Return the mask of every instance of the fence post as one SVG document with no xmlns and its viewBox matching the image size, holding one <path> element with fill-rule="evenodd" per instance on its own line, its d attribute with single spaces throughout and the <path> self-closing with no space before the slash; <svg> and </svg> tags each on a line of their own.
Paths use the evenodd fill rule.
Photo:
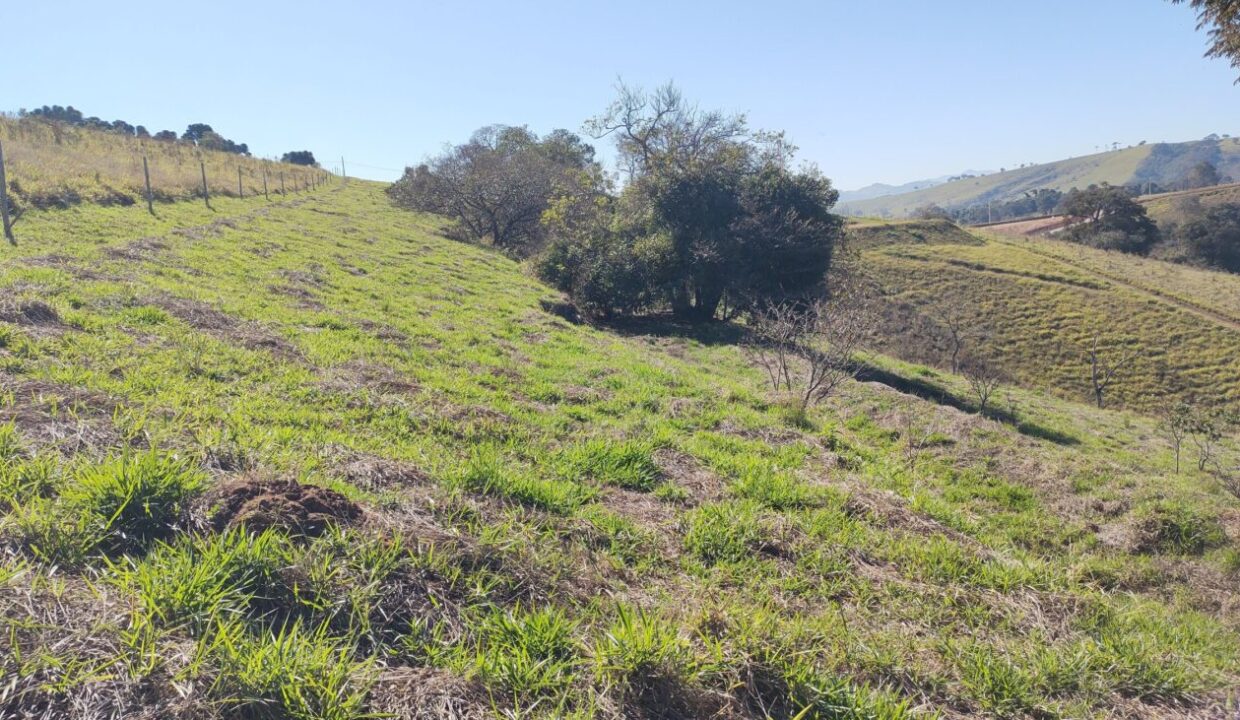
<svg viewBox="0 0 1240 720">
<path fill-rule="evenodd" d="M 262 175 L 263 191 L 265 200 L 269 201 L 269 198 L 267 184 L 267 176 L 265 164 L 262 168 Z"/>
<path fill-rule="evenodd" d="M 17 244 L 11 228 L 10 209 L 9 209 L 7 193 L 8 186 L 5 171 L 2 145 L 0 145 L 0 221 L 2 221 L 4 236 L 14 246 Z"/>
<path fill-rule="evenodd" d="M 284 177 L 284 173 L 282 170 L 279 174 L 280 182 L 280 186 L 281 190 L 280 191 L 282 197 L 286 194 Z"/>
<path fill-rule="evenodd" d="M 207 178 L 205 170 L 205 161 L 200 160 L 200 164 L 203 196 L 207 208 L 211 209 L 209 198 L 209 191 L 207 182 Z"/>
<path fill-rule="evenodd" d="M 240 164 L 237 166 L 238 188 L 238 197 L 242 198 L 244 197 L 242 181 L 242 170 Z"/>
<path fill-rule="evenodd" d="M 149 213 L 154 215 L 153 204 L 153 197 L 150 178 L 148 159 L 145 153 L 143 155 L 143 165 L 145 185 L 146 197 Z"/>
</svg>

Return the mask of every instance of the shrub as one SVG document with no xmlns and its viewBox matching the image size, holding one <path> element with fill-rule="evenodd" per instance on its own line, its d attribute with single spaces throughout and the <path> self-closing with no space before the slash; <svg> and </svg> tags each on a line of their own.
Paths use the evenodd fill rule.
<svg viewBox="0 0 1240 720">
<path fill-rule="evenodd" d="M 111 538 L 112 544 L 118 549 L 139 546 L 168 535 L 181 515 L 187 501 L 203 488 L 204 477 L 186 461 L 153 451 L 135 455 L 125 455 L 78 471 L 59 497 L 67 510 L 94 518 Z"/>
<path fill-rule="evenodd" d="M 1139 508 L 1135 513 L 1133 528 L 1135 549 L 1140 552 L 1198 554 L 1224 543 L 1226 536 L 1217 518 L 1205 515 L 1186 505 L 1164 501 L 1158 501 Z"/>
<path fill-rule="evenodd" d="M 487 680 L 498 684 L 521 698 L 546 697 L 561 693 L 572 681 L 579 663 L 576 624 L 557 608 L 547 607 L 532 611 L 525 611 L 520 608 L 511 611 L 495 610 L 483 617 L 477 629 L 479 648 L 475 662 L 477 671 Z"/>
<path fill-rule="evenodd" d="M 213 661 L 218 670 L 209 692 L 224 707 L 226 716 L 253 718 L 288 718 L 298 720 L 349 720 L 365 716 L 366 699 L 375 679 L 373 661 L 353 661 L 353 648 L 343 641 L 330 637 L 325 626 L 309 631 L 298 622 L 271 634 L 252 635 L 242 622 L 223 618 L 199 644 L 199 655 Z"/>
</svg>

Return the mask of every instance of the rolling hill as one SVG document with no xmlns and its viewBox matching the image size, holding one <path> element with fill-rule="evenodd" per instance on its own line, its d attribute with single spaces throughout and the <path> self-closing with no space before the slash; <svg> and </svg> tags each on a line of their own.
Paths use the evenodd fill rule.
<svg viewBox="0 0 1240 720">
<path fill-rule="evenodd" d="M 1019 382 L 1070 398 L 1087 400 L 1091 388 L 1086 353 L 1096 336 L 1117 355 L 1132 347 L 1139 350 L 1112 392 L 1114 402 L 1153 411 L 1174 399 L 1220 400 L 1240 408 L 1240 277 L 1043 238 L 1024 239 L 976 230 L 953 235 L 939 232 L 930 244 L 881 232 L 887 227 L 904 228 L 942 223 L 903 222 L 888 226 L 878 222 L 853 227 L 865 266 L 871 269 L 891 303 L 901 308 L 887 337 L 887 348 L 910 358 L 932 361 L 942 357 L 927 337 L 916 343 L 902 333 L 912 312 L 931 321 L 949 315 L 973 330 L 975 352 L 997 363 Z M 885 242 L 866 242 L 867 237 L 885 237 Z"/>
<path fill-rule="evenodd" d="M 853 227 L 854 246 L 901 299 L 943 294 L 967 310 L 1002 309 L 997 353 L 1036 390 L 1005 387 L 1002 414 L 976 413 L 966 380 L 933 367 L 873 354 L 864 377 L 800 422 L 790 421 L 737 341 L 745 328 L 723 324 L 701 330 L 653 320 L 612 328 L 575 324 L 561 299 L 506 256 L 444 237 L 443 220 L 394 208 L 378 183 L 339 180 L 291 197 L 166 203 L 157 208 L 81 203 L 66 209 L 28 209 L 0 265 L 0 717 L 488 718 L 493 717 L 653 718 L 1200 717 L 1223 711 L 1240 679 L 1240 609 L 1233 594 L 1240 567 L 1240 501 L 1186 456 L 1181 472 L 1155 421 L 1133 410 L 1100 410 L 1074 401 L 1075 371 L 1033 372 L 1038 357 L 1095 313 L 1115 336 L 1132 331 L 1185 342 L 1207 354 L 1184 382 L 1236 383 L 1231 285 L 1200 293 L 1200 277 L 1112 262 L 1051 244 L 1025 246 L 972 235 L 946 224 Z M 1139 409 L 1140 366 L 1116 397 Z"/>
<path fill-rule="evenodd" d="M 1105 182 L 1115 185 L 1140 184 L 1150 182 L 1167 185 L 1177 182 L 1198 162 L 1209 161 L 1217 167 L 1221 175 L 1240 178 L 1240 138 L 1222 138 L 1179 143 L 1148 144 L 954 181 L 917 191 L 840 204 L 840 211 L 849 215 L 902 217 L 925 205 L 934 204 L 950 209 L 1013 199 L 1028 191 L 1043 188 L 1065 191 Z"/>
</svg>

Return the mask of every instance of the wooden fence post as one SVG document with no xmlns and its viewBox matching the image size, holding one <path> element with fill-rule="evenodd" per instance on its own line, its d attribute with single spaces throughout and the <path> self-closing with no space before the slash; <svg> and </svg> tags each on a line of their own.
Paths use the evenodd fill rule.
<svg viewBox="0 0 1240 720">
<path fill-rule="evenodd" d="M 12 231 L 10 213 L 7 194 L 8 185 L 5 173 L 3 150 L 2 145 L 0 145 L 0 222 L 2 222 L 4 235 L 7 240 L 13 245 L 17 244 Z"/>
<path fill-rule="evenodd" d="M 244 195 L 242 181 L 242 170 L 240 165 L 237 166 L 238 188 L 238 197 L 243 199 Z"/>
<path fill-rule="evenodd" d="M 263 191 L 265 200 L 269 201 L 268 189 L 267 184 L 267 176 L 265 164 L 262 168 L 262 175 Z"/>
<path fill-rule="evenodd" d="M 153 215 L 155 214 L 153 208 L 153 195 L 151 185 L 147 154 L 143 153 L 143 165 L 145 185 L 146 197 L 149 213 Z"/>
<path fill-rule="evenodd" d="M 284 173 L 282 170 L 279 174 L 280 182 L 280 186 L 281 190 L 280 191 L 282 197 L 286 194 L 284 177 Z"/>
<path fill-rule="evenodd" d="M 211 209 L 209 198 L 209 191 L 207 182 L 207 178 L 205 170 L 205 161 L 200 160 L 200 164 L 203 196 L 207 208 Z"/>
</svg>

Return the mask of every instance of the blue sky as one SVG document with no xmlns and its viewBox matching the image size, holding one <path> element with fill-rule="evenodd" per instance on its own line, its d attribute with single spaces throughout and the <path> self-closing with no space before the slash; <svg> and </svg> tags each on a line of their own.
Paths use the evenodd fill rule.
<svg viewBox="0 0 1240 720">
<path fill-rule="evenodd" d="M 1106 143 L 1196 139 L 1212 132 L 1240 134 L 1240 89 L 1225 62 L 1201 58 L 1206 41 L 1189 9 L 1160 0 L 1048 0 L 1034 3 L 987 0 L 854 2 L 645 2 L 330 2 L 267 0 L 183 3 L 163 2 L 6 2 L 0 12 L 7 61 L 0 90 L 0 110 L 69 103 L 90 114 L 181 131 L 189 122 L 205 122 L 264 156 L 308 147 L 329 167 L 345 155 L 351 174 L 383 179 L 489 123 L 525 124 L 541 133 L 560 126 L 574 130 L 608 104 L 617 78 L 646 87 L 673 80 L 700 105 L 747 113 L 754 127 L 786 130 L 807 159 L 847 190 L 876 181 L 897 182 L 1085 154 Z"/>
</svg>

